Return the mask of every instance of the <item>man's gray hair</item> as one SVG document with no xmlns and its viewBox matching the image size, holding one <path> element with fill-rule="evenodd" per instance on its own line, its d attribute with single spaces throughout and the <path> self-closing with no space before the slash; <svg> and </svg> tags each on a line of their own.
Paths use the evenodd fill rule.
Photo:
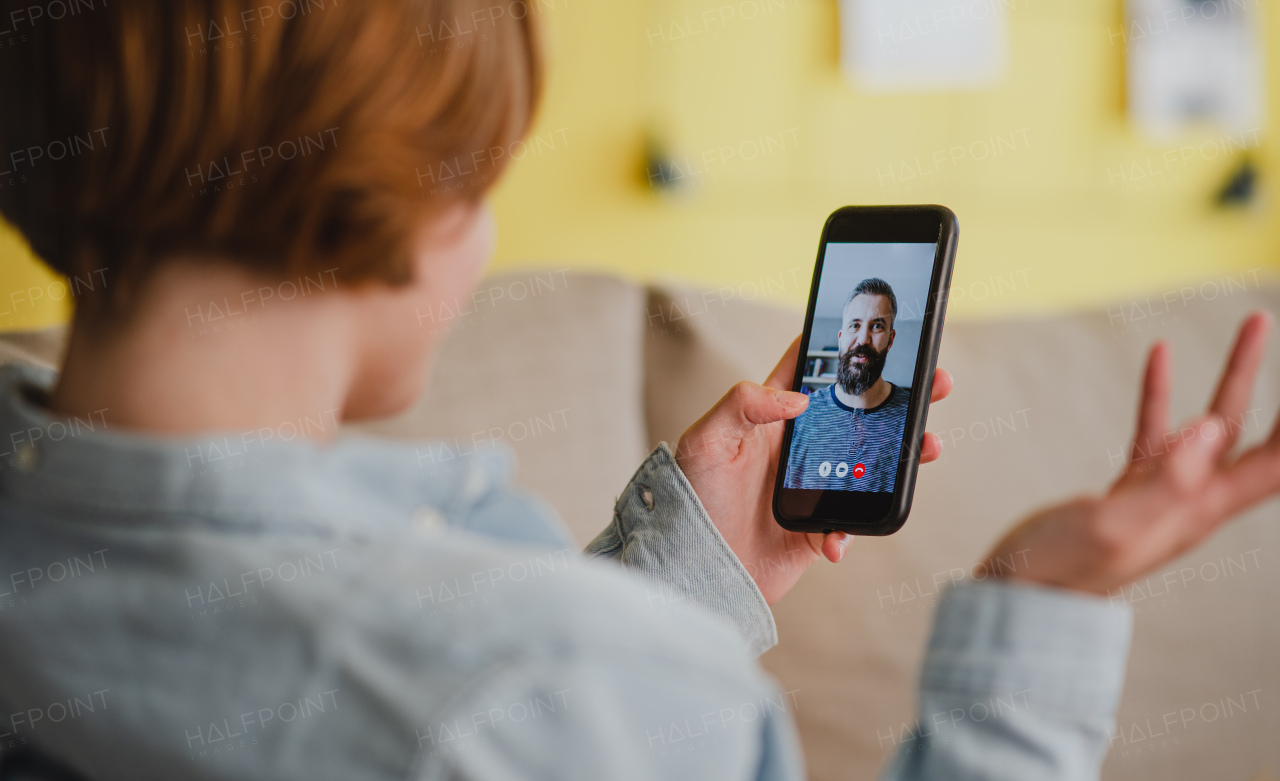
<svg viewBox="0 0 1280 781">
<path fill-rule="evenodd" d="M 890 285 L 880 278 L 869 278 L 863 280 L 854 288 L 846 302 L 846 308 L 859 294 L 870 294 L 883 296 L 887 298 L 890 304 L 892 317 L 890 327 L 896 319 L 898 308 L 896 297 Z"/>
</svg>

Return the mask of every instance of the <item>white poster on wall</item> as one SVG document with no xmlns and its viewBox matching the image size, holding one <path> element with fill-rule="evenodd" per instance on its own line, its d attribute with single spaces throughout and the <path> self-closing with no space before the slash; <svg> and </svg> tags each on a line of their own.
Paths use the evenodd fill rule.
<svg viewBox="0 0 1280 781">
<path fill-rule="evenodd" d="M 1008 43 L 1007 16 L 1015 0 L 841 0 L 841 63 L 846 74 L 859 86 L 874 91 L 896 92 L 975 89 L 989 86 L 999 81 L 1006 67 Z"/>
<path fill-rule="evenodd" d="M 1207 124 L 1233 134 L 1258 134 L 1264 119 L 1265 82 L 1258 0 L 1127 0 L 1124 30 L 1118 37 L 1113 30 L 1112 41 L 1123 38 L 1127 53 L 1129 115 L 1137 127 L 1155 140 L 1169 140 L 1191 126 Z"/>
</svg>

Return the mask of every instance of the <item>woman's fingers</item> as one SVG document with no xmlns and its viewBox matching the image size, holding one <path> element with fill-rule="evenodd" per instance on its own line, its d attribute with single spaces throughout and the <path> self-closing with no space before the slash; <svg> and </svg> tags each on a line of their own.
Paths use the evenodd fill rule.
<svg viewBox="0 0 1280 781">
<path fill-rule="evenodd" d="M 801 336 L 797 336 L 764 383 L 765 386 L 782 390 L 790 390 L 792 385 L 799 354 Z"/>
<path fill-rule="evenodd" d="M 1148 355 L 1138 413 L 1138 421 L 1131 452 L 1131 463 L 1139 463 L 1144 459 L 1160 453 L 1164 448 L 1164 438 L 1169 428 L 1170 364 L 1170 351 L 1166 342 L 1158 342 L 1151 349 Z"/>
<path fill-rule="evenodd" d="M 942 454 L 943 442 L 940 436 L 931 432 L 926 432 L 923 437 L 921 445 L 920 463 L 929 463 L 938 459 Z M 935 371 L 931 394 L 931 403 L 941 401 L 949 395 L 953 387 L 953 378 L 945 369 L 937 368 Z"/>
<path fill-rule="evenodd" d="M 931 394 L 931 403 L 940 401 L 946 398 L 952 390 L 953 386 L 953 379 L 949 372 L 944 369 L 936 368 L 934 376 Z"/>
<path fill-rule="evenodd" d="M 839 563 L 844 557 L 853 538 L 849 535 L 843 532 L 833 532 L 825 535 L 822 544 L 821 548 L 823 556 L 833 563 Z"/>
<path fill-rule="evenodd" d="M 940 436 L 931 432 L 926 432 L 923 438 L 921 449 L 920 464 L 929 463 L 938 459 L 942 453 L 943 443 Z"/>
<path fill-rule="evenodd" d="M 1166 465 L 1161 471 L 1160 490 L 1165 490 L 1174 499 L 1191 500 L 1204 488 L 1216 470 L 1216 466 L 1227 444 L 1224 421 L 1212 412 L 1190 422 L 1178 430 L 1176 442 L 1169 450 Z"/>
<path fill-rule="evenodd" d="M 1243 417 L 1252 394 L 1258 370 L 1264 357 L 1272 319 L 1270 314 L 1264 311 L 1252 313 L 1242 325 L 1224 370 L 1209 410 L 1226 421 L 1228 444 L 1233 444 L 1243 426 Z"/>
<path fill-rule="evenodd" d="M 1279 418 L 1268 440 L 1246 452 L 1233 463 L 1222 469 L 1210 488 L 1205 503 L 1205 510 L 1213 526 L 1253 505 L 1280 493 L 1280 420 Z"/>
<path fill-rule="evenodd" d="M 1127 529 L 1128 547 L 1136 554 L 1140 546 L 1148 551 L 1179 551 L 1195 544 L 1204 534 L 1208 496 L 1220 481 L 1217 463 L 1225 443 L 1221 418 L 1208 414 L 1179 428 L 1166 451 L 1160 458 L 1161 468 L 1145 481 L 1121 481 L 1108 497 L 1112 531 Z"/>
</svg>

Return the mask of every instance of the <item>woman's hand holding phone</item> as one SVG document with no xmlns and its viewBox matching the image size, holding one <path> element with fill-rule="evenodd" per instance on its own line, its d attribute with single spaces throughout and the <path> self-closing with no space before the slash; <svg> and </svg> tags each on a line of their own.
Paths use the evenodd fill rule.
<svg viewBox="0 0 1280 781">
<path fill-rule="evenodd" d="M 1167 344 L 1153 346 L 1147 364 L 1135 438 L 1128 467 L 1104 496 L 1079 498 L 1036 515 L 1013 529 L 996 547 L 987 562 L 988 572 L 1008 578 L 1102 595 L 1107 595 L 1166 565 L 1200 543 L 1227 520 L 1254 505 L 1280 493 L 1280 421 L 1265 442 L 1235 458 L 1231 458 L 1264 353 L 1272 318 L 1268 313 L 1256 313 L 1244 321 L 1208 412 L 1178 429 L 1169 429 L 1170 359 Z M 1022 551 L 1028 552 L 1010 572 L 999 563 Z"/>
<path fill-rule="evenodd" d="M 800 342 L 798 337 L 764 383 L 739 382 L 707 413 L 684 433 L 676 449 L 676 461 L 724 538 L 751 575 L 770 605 L 782 598 L 810 565 L 823 556 L 835 563 L 841 560 L 852 538 L 842 532 L 823 534 L 786 531 L 775 521 L 772 504 L 785 421 L 799 416 L 809 404 L 805 394 L 788 391 L 795 374 Z M 920 458 L 922 464 L 938 459 L 943 445 L 937 434 L 925 433 Z M 940 401 L 950 393 L 953 379 L 941 368 L 935 372 L 931 401 Z"/>
</svg>

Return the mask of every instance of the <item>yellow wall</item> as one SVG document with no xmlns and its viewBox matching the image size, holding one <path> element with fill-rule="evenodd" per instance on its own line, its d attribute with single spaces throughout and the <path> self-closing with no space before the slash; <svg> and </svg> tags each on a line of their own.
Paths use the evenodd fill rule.
<svg viewBox="0 0 1280 781">
<path fill-rule="evenodd" d="M 1061 309 L 1176 287 L 1190 280 L 1275 271 L 1280 238 L 1274 218 L 1275 124 L 1260 130 L 1263 203 L 1246 212 L 1214 209 L 1211 198 L 1239 157 L 1226 154 L 1223 133 L 1205 130 L 1163 147 L 1144 142 L 1125 122 L 1121 0 L 999 0 L 1010 14 L 1011 46 L 1008 73 L 999 87 L 979 92 L 875 96 L 851 87 L 837 69 L 836 0 L 539 0 L 551 47 L 550 86 L 534 137 L 494 196 L 501 232 L 495 267 L 562 266 L 618 272 L 638 280 L 667 278 L 730 288 L 745 298 L 762 289 L 779 304 L 803 301 L 821 224 L 833 207 L 854 203 L 937 202 L 953 207 L 963 226 L 952 313 L 968 317 Z M 644 186 L 643 147 L 647 135 L 659 136 L 677 158 L 690 160 L 692 186 L 677 195 L 657 195 Z M 0 292 L 47 285 L 51 280 L 6 237 L 0 237 Z M 45 303 L 0 307 L 0 327 L 35 327 L 64 317 L 62 308 Z M 1279 20 L 1269 13 L 1264 21 L 1271 92 L 1280 96 Z M 749 161 L 753 143 L 770 151 Z M 951 150 L 959 145 L 966 154 L 952 165 Z M 1197 144 L 1188 160 L 1178 149 Z"/>
<path fill-rule="evenodd" d="M 70 315 L 70 299 L 67 285 L 56 275 L 32 256 L 20 236 L 4 221 L 0 219 L 0 330 L 26 330 L 42 328 L 62 322 Z"/>
<path fill-rule="evenodd" d="M 745 294 L 773 279 L 789 283 L 779 300 L 801 302 L 808 282 L 792 287 L 790 269 L 811 270 L 820 225 L 832 208 L 849 203 L 944 202 L 959 214 L 962 228 L 953 312 L 965 316 L 1066 308 L 1179 285 L 1185 281 L 1276 267 L 1279 239 L 1270 202 L 1248 213 L 1216 211 L 1210 202 L 1238 159 L 1212 152 L 1226 146 L 1219 131 L 1193 134 L 1169 147 L 1146 144 L 1128 127 L 1125 116 L 1121 0 L 985 0 L 1010 6 L 1011 53 L 1004 83 L 984 92 L 874 96 L 851 87 L 839 73 L 836 0 L 775 0 L 771 13 L 745 20 L 753 3 L 734 0 L 564 0 L 556 11 L 544 14 L 554 34 L 552 85 L 538 131 L 545 141 L 500 187 L 496 197 L 501 223 L 499 267 L 549 261 L 619 271 L 639 279 L 671 277 L 709 285 L 729 284 Z M 663 134 L 696 164 L 710 150 L 713 162 L 695 190 L 674 198 L 656 196 L 639 185 L 644 128 Z M 773 138 L 772 155 L 720 164 L 717 149 L 767 137 Z M 1280 27 L 1270 14 L 1264 20 L 1270 82 L 1280 96 Z M 1266 155 L 1277 133 L 1273 124 L 1260 132 L 1264 187 L 1280 179 L 1277 162 Z M 950 164 L 950 148 L 961 145 L 981 155 L 984 141 L 1001 153 Z M 703 11 L 735 10 L 727 24 L 701 24 Z M 1180 146 L 1212 142 L 1183 164 Z M 569 143 L 549 149 L 552 130 Z M 935 170 L 930 160 L 942 150 L 946 161 Z"/>
</svg>

